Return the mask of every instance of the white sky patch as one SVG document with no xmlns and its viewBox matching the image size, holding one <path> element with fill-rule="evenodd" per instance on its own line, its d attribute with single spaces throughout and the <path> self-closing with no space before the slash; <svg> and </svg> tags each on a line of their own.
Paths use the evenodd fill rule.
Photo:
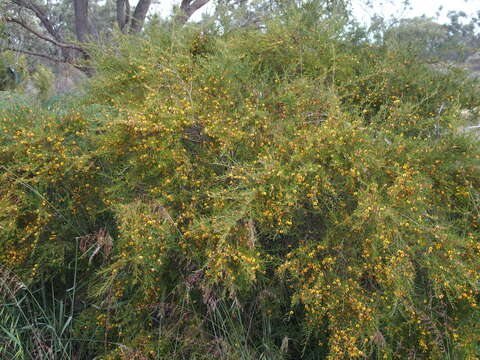
<svg viewBox="0 0 480 360">
<path fill-rule="evenodd" d="M 154 2 L 150 10 L 149 14 L 159 14 L 162 18 L 166 18 L 172 15 L 173 6 L 180 4 L 181 0 L 171 1 L 173 0 L 167 0 L 163 1 L 159 0 L 161 1 Z M 212 0 L 199 10 L 193 14 L 189 21 L 197 21 L 201 20 L 203 14 L 206 14 L 212 11 L 214 7 L 214 4 Z"/>
<path fill-rule="evenodd" d="M 480 0 L 411 0 L 410 5 L 406 10 L 402 4 L 404 2 L 400 0 L 385 0 L 387 1 L 376 0 L 373 8 L 369 8 L 363 5 L 361 1 L 352 1 L 355 15 L 362 21 L 367 21 L 370 17 L 376 13 L 386 18 L 393 16 L 398 17 L 414 17 L 424 15 L 428 17 L 437 18 L 437 13 L 442 6 L 438 20 L 443 23 L 448 21 L 447 15 L 449 11 L 462 11 L 471 16 L 476 14 L 480 9 Z"/>
<path fill-rule="evenodd" d="M 374 6 L 370 8 L 364 5 L 364 1 L 360 0 L 352 0 L 354 15 L 362 22 L 366 22 L 375 13 L 389 19 L 392 15 L 396 17 L 412 17 L 425 15 L 436 19 L 439 8 L 443 8 L 438 19 L 441 22 L 448 22 L 447 15 L 449 11 L 463 11 L 470 16 L 476 14 L 480 9 L 480 0 L 411 0 L 409 9 L 403 10 L 403 0 L 373 0 Z M 157 2 L 152 6 L 151 13 L 156 13 L 164 18 L 172 15 L 172 9 L 174 4 L 179 4 L 180 1 L 165 0 Z M 213 11 L 213 3 L 212 1 L 205 6 L 193 15 L 190 21 L 198 21 L 202 18 L 202 14 Z"/>
</svg>

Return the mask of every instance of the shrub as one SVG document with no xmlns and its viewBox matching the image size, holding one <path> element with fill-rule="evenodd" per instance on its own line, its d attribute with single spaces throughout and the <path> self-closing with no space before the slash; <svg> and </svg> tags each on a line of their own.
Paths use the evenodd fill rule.
<svg viewBox="0 0 480 360">
<path fill-rule="evenodd" d="M 438 74 L 399 47 L 358 38 L 360 32 L 349 23 L 316 13 L 308 7 L 275 17 L 262 29 L 245 28 L 223 34 L 193 27 L 173 36 L 153 29 L 142 38 L 122 39 L 120 48 L 103 51 L 98 60 L 98 73 L 81 99 L 72 99 L 68 108 L 43 109 L 24 106 L 4 110 L 0 118 L 3 135 L 0 144 L 0 202 L 2 206 L 0 260 L 32 286 L 46 279 L 54 282 L 56 297 L 73 303 L 75 315 L 70 332 L 74 346 L 82 354 L 95 354 L 110 358 L 272 359 L 413 358 L 473 358 L 478 355 L 479 225 L 479 143 L 457 131 L 461 109 L 473 109 L 479 101 L 475 88 L 460 71 Z M 75 302 L 66 296 L 74 283 L 77 289 Z"/>
<path fill-rule="evenodd" d="M 37 98 L 42 101 L 46 101 L 51 95 L 52 91 L 52 87 L 54 78 L 53 79 L 53 74 L 46 66 L 38 65 L 33 74 L 31 78 L 34 86 L 38 92 Z"/>
</svg>

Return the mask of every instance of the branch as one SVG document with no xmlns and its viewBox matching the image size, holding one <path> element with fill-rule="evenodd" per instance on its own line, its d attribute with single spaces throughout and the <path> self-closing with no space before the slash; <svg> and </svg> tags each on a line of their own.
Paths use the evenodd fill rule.
<svg viewBox="0 0 480 360">
<path fill-rule="evenodd" d="M 209 0 L 194 0 L 196 1 L 188 0 L 182 0 L 180 7 L 181 14 L 179 14 L 176 20 L 177 21 L 181 24 L 182 24 L 186 23 L 193 14 L 198 10 L 209 2 Z"/>
<path fill-rule="evenodd" d="M 45 54 L 35 52 L 27 50 L 20 49 L 16 49 L 11 47 L 2 48 L 2 51 L 8 50 L 11 51 L 25 54 L 43 58 L 53 62 L 58 63 L 68 64 L 80 70 L 88 75 L 91 69 L 74 63 L 74 62 L 68 60 L 56 58 L 53 57 Z"/>
<path fill-rule="evenodd" d="M 12 47 L 7 47 L 2 49 L 3 51 L 6 50 L 22 53 L 47 59 L 53 62 L 60 63 L 67 63 L 71 64 L 68 61 L 61 59 L 52 57 L 48 55 L 40 53 L 34 52 L 27 50 L 11 48 Z M 74 67 L 75 65 L 72 64 Z"/>
<path fill-rule="evenodd" d="M 466 127 L 463 129 L 468 130 L 476 129 L 480 128 L 480 125 L 475 125 L 477 126 L 472 126 Z"/>
<path fill-rule="evenodd" d="M 16 4 L 21 7 L 27 8 L 33 12 L 40 21 L 49 34 L 58 41 L 63 42 L 62 38 L 55 29 L 53 25 L 46 14 L 45 10 L 42 9 L 39 5 L 35 4 L 31 1 L 23 0 L 11 0 Z"/>
<path fill-rule="evenodd" d="M 29 32 L 33 34 L 39 38 L 44 40 L 50 42 L 55 45 L 62 48 L 68 48 L 77 50 L 83 53 L 86 51 L 81 47 L 73 44 L 69 44 L 63 43 L 51 38 L 44 35 L 38 32 L 32 28 L 30 27 L 20 20 L 13 18 L 8 17 L 5 19 L 8 23 L 9 22 L 15 23 L 21 26 Z"/>
</svg>

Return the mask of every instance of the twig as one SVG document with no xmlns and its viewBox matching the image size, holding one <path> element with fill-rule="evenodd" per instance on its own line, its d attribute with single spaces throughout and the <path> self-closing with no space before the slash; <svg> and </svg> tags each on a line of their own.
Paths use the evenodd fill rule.
<svg viewBox="0 0 480 360">
<path fill-rule="evenodd" d="M 463 129 L 465 130 L 470 130 L 480 128 L 480 125 L 475 125 L 477 126 L 470 126 Z"/>
</svg>

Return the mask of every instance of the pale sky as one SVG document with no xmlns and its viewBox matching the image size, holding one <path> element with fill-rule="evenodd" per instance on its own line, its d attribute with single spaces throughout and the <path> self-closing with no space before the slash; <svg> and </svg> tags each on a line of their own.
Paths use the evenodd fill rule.
<svg viewBox="0 0 480 360">
<path fill-rule="evenodd" d="M 446 15 L 450 11 L 463 11 L 468 15 L 476 14 L 480 9 L 480 0 L 411 0 L 410 5 L 411 9 L 404 11 L 402 5 L 403 1 L 399 0 L 374 0 L 375 8 L 371 9 L 361 5 L 362 2 L 353 0 L 354 7 L 356 16 L 361 17 L 369 17 L 375 13 L 388 17 L 392 15 L 403 17 L 412 17 L 425 15 L 428 17 L 436 17 L 436 13 L 440 7 L 443 7 L 439 20 L 440 21 L 446 21 L 447 19 Z"/>
<path fill-rule="evenodd" d="M 354 11 L 357 17 L 367 19 L 375 13 L 388 17 L 394 15 L 404 17 L 409 17 L 420 16 L 424 14 L 430 17 L 435 17 L 436 13 L 441 5 L 443 8 L 439 21 L 446 21 L 446 15 L 450 10 L 463 11 L 469 15 L 474 14 L 480 10 L 480 0 L 410 0 L 412 10 L 402 11 L 402 6 L 403 0 L 373 0 L 374 8 L 372 9 L 361 4 L 366 1 L 358 0 L 352 0 Z M 171 12 L 172 4 L 181 2 L 178 0 L 168 0 L 164 1 L 160 0 L 159 4 L 155 5 L 153 11 L 158 13 L 163 17 L 168 16 Z M 195 13 L 191 20 L 196 21 L 201 19 L 201 13 L 211 11 L 213 6 L 211 2 Z"/>
</svg>

